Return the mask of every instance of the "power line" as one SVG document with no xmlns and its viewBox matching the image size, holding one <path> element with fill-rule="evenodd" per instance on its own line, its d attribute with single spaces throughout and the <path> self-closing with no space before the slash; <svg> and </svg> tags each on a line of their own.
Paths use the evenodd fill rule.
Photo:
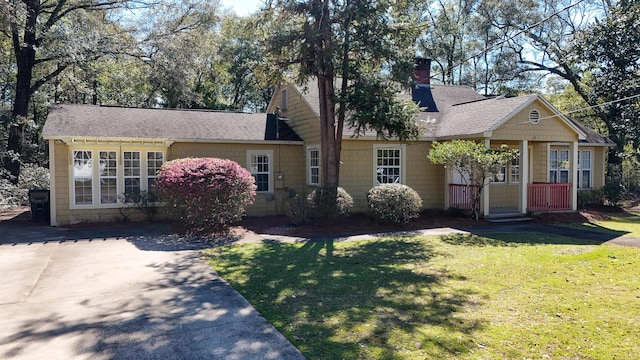
<svg viewBox="0 0 640 360">
<path fill-rule="evenodd" d="M 580 0 L 575 3 L 567 6 L 562 9 L 555 12 L 551 14 L 545 18 L 534 24 L 530 26 L 518 31 L 513 35 L 497 43 L 490 47 L 468 57 L 463 59 L 458 64 L 454 64 L 445 69 L 445 70 L 450 71 L 454 69 L 455 67 L 464 65 L 468 61 L 491 51 L 513 39 L 521 34 L 541 25 L 562 12 L 566 11 L 576 6 L 585 1 L 586 0 Z M 442 74 L 444 70 L 443 70 L 431 75 L 430 78 L 433 78 L 437 75 Z"/>
</svg>

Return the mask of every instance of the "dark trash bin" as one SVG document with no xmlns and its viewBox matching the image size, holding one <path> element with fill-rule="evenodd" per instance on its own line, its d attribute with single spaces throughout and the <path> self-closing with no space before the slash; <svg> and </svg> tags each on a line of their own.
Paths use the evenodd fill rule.
<svg viewBox="0 0 640 360">
<path fill-rule="evenodd" d="M 49 201 L 50 194 L 50 190 L 37 189 L 29 190 L 29 199 L 31 207 L 31 217 L 33 221 L 48 221 L 50 218 L 50 199 Z"/>
</svg>

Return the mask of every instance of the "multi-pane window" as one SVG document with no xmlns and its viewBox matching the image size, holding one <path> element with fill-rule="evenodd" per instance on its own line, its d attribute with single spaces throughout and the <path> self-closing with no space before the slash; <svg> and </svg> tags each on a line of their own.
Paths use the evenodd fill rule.
<svg viewBox="0 0 640 360">
<path fill-rule="evenodd" d="M 255 183 L 257 187 L 257 192 L 268 192 L 270 189 L 270 161 L 271 155 L 266 153 L 250 153 L 248 157 L 249 159 L 249 169 L 255 180 Z"/>
<path fill-rule="evenodd" d="M 73 169 L 74 203 L 77 205 L 85 205 L 93 203 L 93 166 L 92 151 L 85 151 L 80 150 L 76 151 L 73 151 Z"/>
<path fill-rule="evenodd" d="M 376 182 L 377 185 L 389 183 L 401 183 L 401 148 L 381 148 L 375 150 L 376 154 L 376 166 L 375 170 Z"/>
<path fill-rule="evenodd" d="M 308 148 L 308 177 L 310 185 L 320 185 L 320 148 Z"/>
<path fill-rule="evenodd" d="M 517 157 L 513 158 L 511 162 L 510 171 L 510 182 L 513 183 L 519 183 L 520 179 L 520 159 L 518 155 Z"/>
<path fill-rule="evenodd" d="M 494 175 L 492 181 L 494 183 L 506 183 L 507 181 L 506 172 L 507 174 L 507 165 L 505 164 L 499 167 L 497 174 L 496 172 Z"/>
<path fill-rule="evenodd" d="M 155 187 L 156 178 L 159 171 L 164 162 L 164 152 L 150 151 L 147 154 L 147 192 L 152 193 Z"/>
<path fill-rule="evenodd" d="M 73 205 L 97 205 L 114 206 L 123 202 L 130 203 L 137 202 L 142 190 L 152 191 L 156 180 L 157 174 L 165 159 L 165 154 L 161 151 L 135 151 L 125 150 L 120 153 L 116 150 L 83 150 L 72 150 L 73 166 L 71 171 L 73 192 L 71 200 Z M 94 162 L 99 165 L 94 167 Z"/>
<path fill-rule="evenodd" d="M 124 185 L 124 192 L 125 202 L 135 202 L 135 199 L 139 196 L 141 188 L 141 153 L 138 151 L 123 151 L 123 163 Z"/>
<path fill-rule="evenodd" d="M 578 189 L 591 189 L 591 167 L 592 169 L 591 150 L 583 150 L 578 152 L 578 175 L 577 179 L 578 185 Z"/>
<path fill-rule="evenodd" d="M 117 185 L 117 155 L 116 151 L 99 151 L 99 176 L 100 192 L 99 196 L 101 204 L 114 204 L 118 202 Z"/>
<path fill-rule="evenodd" d="M 569 150 L 559 149 L 553 149 L 549 151 L 549 182 L 554 183 L 569 183 Z"/>
</svg>

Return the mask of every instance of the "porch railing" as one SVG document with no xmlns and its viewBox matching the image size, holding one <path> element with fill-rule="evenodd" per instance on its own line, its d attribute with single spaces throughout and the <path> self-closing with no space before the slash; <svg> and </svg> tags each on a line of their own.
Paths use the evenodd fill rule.
<svg viewBox="0 0 640 360">
<path fill-rule="evenodd" d="M 571 196 L 570 198 L 571 187 L 571 183 L 534 183 L 528 185 L 527 196 L 527 208 L 531 211 L 548 211 L 571 210 Z"/>
<path fill-rule="evenodd" d="M 472 206 L 472 200 L 478 193 L 480 189 L 479 185 L 452 184 L 449 184 L 449 207 L 467 210 L 471 210 Z"/>
</svg>

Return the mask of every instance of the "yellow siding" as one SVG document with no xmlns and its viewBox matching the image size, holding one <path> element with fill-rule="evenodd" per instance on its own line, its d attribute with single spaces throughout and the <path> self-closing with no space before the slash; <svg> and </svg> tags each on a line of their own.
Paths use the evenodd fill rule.
<svg viewBox="0 0 640 360">
<path fill-rule="evenodd" d="M 592 185 L 595 190 L 605 185 L 605 176 L 606 170 L 605 155 L 608 149 L 604 147 L 591 147 L 592 153 L 592 167 L 593 181 Z M 578 149 L 583 149 L 582 146 Z M 586 149 L 590 148 L 583 148 Z"/>
<path fill-rule="evenodd" d="M 570 142 L 577 141 L 577 133 L 560 118 L 550 111 L 541 101 L 537 100 L 528 106 L 494 131 L 491 137 L 492 140 L 521 140 L 536 141 L 559 142 Z M 540 114 L 540 120 L 538 124 L 533 124 L 529 122 L 529 114 L 532 109 L 538 110 Z"/>
<path fill-rule="evenodd" d="M 370 140 L 344 140 L 341 158 L 340 179 L 340 184 L 354 199 L 354 211 L 366 211 L 367 207 L 366 198 L 368 191 L 375 185 L 374 168 L 374 146 L 399 145 L 399 142 L 390 142 Z M 404 183 L 418 192 L 423 201 L 423 208 L 442 208 L 444 201 L 445 174 L 442 166 L 432 164 L 427 158 L 428 151 L 431 143 L 427 142 L 417 142 L 404 146 Z"/>
<path fill-rule="evenodd" d="M 531 165 L 530 182 L 548 182 L 548 145 L 545 143 L 537 143 L 537 142 L 530 145 L 531 147 L 530 155 Z"/>
<path fill-rule="evenodd" d="M 305 188 L 305 156 L 304 147 L 300 145 L 229 144 L 190 143 L 175 143 L 167 150 L 167 160 L 189 157 L 214 157 L 230 159 L 247 168 L 247 150 L 271 150 L 273 154 L 273 168 L 274 196 L 271 200 L 263 193 L 257 194 L 255 203 L 246 209 L 249 216 L 259 216 L 283 214 L 285 201 L 289 198 L 289 191 L 302 192 Z M 55 144 L 55 165 L 56 189 L 55 193 L 57 221 L 59 225 L 66 225 L 87 222 L 123 221 L 123 216 L 118 208 L 102 208 L 95 206 L 84 208 L 70 208 L 70 150 L 68 146 L 63 144 Z M 132 209 L 125 209 L 128 220 L 144 220 L 145 216 L 142 212 Z M 88 145 L 73 147 L 91 150 L 104 150 L 105 146 Z M 277 174 L 282 174 L 282 180 L 275 179 Z M 166 216 L 159 214 L 158 219 Z"/>
<path fill-rule="evenodd" d="M 313 110 L 294 86 L 285 86 L 283 87 L 278 87 L 275 92 L 267 112 L 273 113 L 276 106 L 281 106 L 281 97 L 282 89 L 287 89 L 287 109 L 281 109 L 282 116 L 289 118 L 287 122 L 298 135 L 304 140 L 306 144 L 320 144 L 320 125 L 318 117 Z"/>
<path fill-rule="evenodd" d="M 490 199 L 489 204 L 490 208 L 517 208 L 519 205 L 519 184 L 515 183 L 516 184 L 489 184 L 489 195 Z"/>
</svg>

